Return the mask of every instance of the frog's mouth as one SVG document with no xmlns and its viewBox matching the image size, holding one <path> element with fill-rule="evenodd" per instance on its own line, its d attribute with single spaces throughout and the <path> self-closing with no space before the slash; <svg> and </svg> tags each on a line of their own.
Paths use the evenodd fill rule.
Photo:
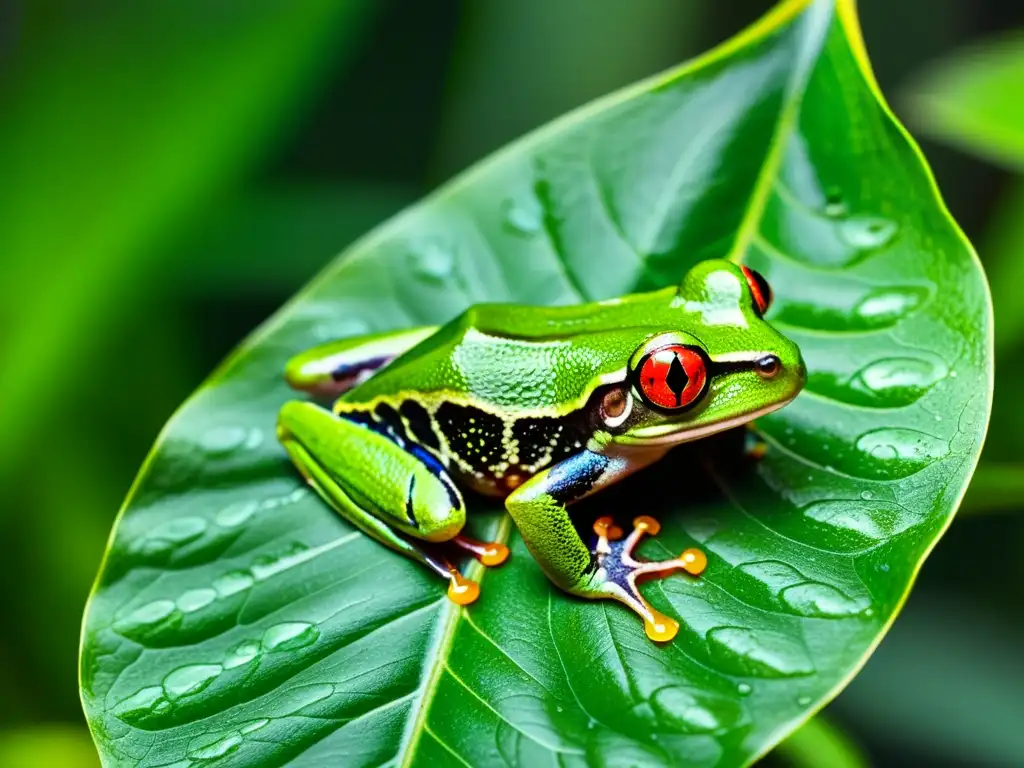
<svg viewBox="0 0 1024 768">
<path fill-rule="evenodd" d="M 614 442 L 618 445 L 626 446 L 645 447 L 662 446 L 667 447 L 692 441 L 736 427 L 762 417 L 787 405 L 797 396 L 798 392 L 785 399 L 769 405 L 755 411 L 743 414 L 734 418 L 690 428 L 680 424 L 666 423 L 653 426 L 640 428 L 615 438 Z"/>
</svg>

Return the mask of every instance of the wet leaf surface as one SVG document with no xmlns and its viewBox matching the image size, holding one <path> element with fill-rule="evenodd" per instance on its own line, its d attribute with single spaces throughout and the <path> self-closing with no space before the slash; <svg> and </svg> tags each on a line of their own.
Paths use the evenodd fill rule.
<svg viewBox="0 0 1024 768">
<path fill-rule="evenodd" d="M 174 416 L 144 468 L 118 522 L 86 619 L 81 662 L 84 704 L 98 745 L 110 765 L 555 765 L 742 765 L 754 761 L 835 695 L 862 664 L 898 612 L 921 562 L 952 518 L 977 457 L 990 408 L 991 328 L 987 290 L 975 257 L 941 203 L 923 160 L 874 90 L 850 5 L 785 3 L 760 23 L 705 57 L 587 107 L 506 149 L 364 238 L 245 343 Z M 642 549 L 657 558 L 699 545 L 711 560 L 701 579 L 678 577 L 645 586 L 650 601 L 683 623 L 679 636 L 663 648 L 650 643 L 636 617 L 617 604 L 578 601 L 550 587 L 500 508 L 474 498 L 472 531 L 508 541 L 513 558 L 482 579 L 483 597 L 466 610 L 452 605 L 435 577 L 351 529 L 303 487 L 274 437 L 275 412 L 290 396 L 280 374 L 290 355 L 323 340 L 362 332 L 444 321 L 483 299 L 559 305 L 677 283 L 692 262 L 730 254 L 766 275 L 777 297 L 768 317 L 801 345 L 811 375 L 807 389 L 792 405 L 757 422 L 770 450 L 755 468 L 731 460 L 724 444 L 710 474 L 687 447 L 579 507 L 583 524 L 599 512 L 628 519 L 640 498 L 664 529 Z"/>
</svg>

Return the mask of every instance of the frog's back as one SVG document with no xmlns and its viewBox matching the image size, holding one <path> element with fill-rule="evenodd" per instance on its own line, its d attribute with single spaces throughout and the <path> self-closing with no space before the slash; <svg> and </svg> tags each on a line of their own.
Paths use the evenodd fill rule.
<svg viewBox="0 0 1024 768">
<path fill-rule="evenodd" d="M 453 398 L 489 404 L 497 409 L 560 411 L 580 405 L 596 379 L 622 370 L 627 363 L 622 350 L 636 348 L 664 319 L 672 293 L 671 289 L 606 303 L 556 307 L 537 307 L 508 304 L 476 304 L 341 398 L 344 403 L 365 403 L 382 397 L 388 399 L 414 393 L 422 399 Z"/>
</svg>

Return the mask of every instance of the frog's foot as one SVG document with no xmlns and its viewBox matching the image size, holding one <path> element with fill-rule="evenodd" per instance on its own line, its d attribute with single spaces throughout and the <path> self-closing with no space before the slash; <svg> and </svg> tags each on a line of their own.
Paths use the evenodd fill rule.
<svg viewBox="0 0 1024 768">
<path fill-rule="evenodd" d="M 697 549 L 686 549 L 679 558 L 662 561 L 637 560 L 634 556 L 635 549 L 644 534 L 654 536 L 660 531 L 660 523 L 648 516 L 639 516 L 634 521 L 634 530 L 623 540 L 621 528 L 614 525 L 611 517 L 600 517 L 594 524 L 594 530 L 599 537 L 594 551 L 597 556 L 599 569 L 596 578 L 598 590 L 628 606 L 644 620 L 646 634 L 652 640 L 662 642 L 670 640 L 678 633 L 679 623 L 658 612 L 644 599 L 638 588 L 638 582 L 651 578 L 661 578 L 680 570 L 695 576 L 703 572 L 707 564 L 705 553 Z"/>
<path fill-rule="evenodd" d="M 485 566 L 492 567 L 500 565 L 506 561 L 509 556 L 509 550 L 507 546 L 499 542 L 482 542 L 459 534 L 451 539 L 451 544 L 460 549 L 470 554 Z"/>
</svg>

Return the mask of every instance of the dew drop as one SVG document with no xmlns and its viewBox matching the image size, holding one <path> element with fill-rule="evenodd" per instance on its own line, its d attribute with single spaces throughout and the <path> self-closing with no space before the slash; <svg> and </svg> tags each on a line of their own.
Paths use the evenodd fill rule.
<svg viewBox="0 0 1024 768">
<path fill-rule="evenodd" d="M 436 283 L 443 283 L 450 279 L 455 267 L 455 258 L 451 251 L 446 249 L 435 243 L 427 243 L 419 246 L 411 252 L 412 265 L 414 273 L 422 279 Z"/>
<path fill-rule="evenodd" d="M 656 691 L 650 702 L 659 724 L 667 730 L 679 733 L 709 733 L 731 727 L 742 718 L 743 711 L 740 705 L 733 700 L 710 692 L 676 686 L 669 686 Z"/>
<path fill-rule="evenodd" d="M 217 593 L 214 589 L 204 588 L 186 591 L 177 601 L 177 607 L 185 613 L 197 611 L 211 604 L 217 597 Z"/>
<path fill-rule="evenodd" d="M 883 428 L 867 432 L 859 437 L 855 446 L 867 460 L 860 462 L 865 473 L 883 479 L 894 479 L 908 476 L 917 472 L 948 453 L 949 447 L 947 441 L 913 430 L 901 428 Z"/>
<path fill-rule="evenodd" d="M 853 312 L 864 326 L 870 328 L 884 327 L 893 323 L 919 306 L 928 295 L 925 289 L 917 287 L 907 288 L 884 288 L 872 290 L 855 305 Z"/>
<path fill-rule="evenodd" d="M 873 497 L 873 493 L 869 490 L 865 490 L 861 492 L 860 497 L 864 500 L 871 500 Z"/>
<path fill-rule="evenodd" d="M 163 681 L 163 687 L 169 699 L 174 700 L 196 694 L 204 689 L 224 670 L 220 664 L 198 664 L 185 666 L 177 669 L 168 674 Z"/>
<path fill-rule="evenodd" d="M 223 757 L 237 750 L 244 740 L 239 733 L 232 733 L 209 743 L 203 743 L 204 739 L 199 742 L 203 745 L 190 748 L 186 754 L 190 759 L 200 761 L 209 761 Z"/>
<path fill-rule="evenodd" d="M 938 381 L 945 376 L 945 370 L 943 366 L 924 359 L 902 358 L 885 358 L 874 362 L 857 372 L 850 381 L 851 388 L 865 398 L 869 404 L 886 404 L 892 406 L 901 406 L 908 405 L 916 401 Z"/>
<path fill-rule="evenodd" d="M 180 546 L 191 542 L 202 536 L 206 531 L 208 527 L 207 521 L 200 517 L 191 516 L 173 519 L 155 527 L 147 534 L 147 538 L 165 543 L 170 546 Z"/>
<path fill-rule="evenodd" d="M 201 445 L 208 452 L 214 454 L 224 454 L 237 449 L 245 444 L 249 433 L 245 428 L 236 426 L 222 426 L 210 429 L 201 437 Z"/>
<path fill-rule="evenodd" d="M 274 556 L 262 556 L 256 559 L 251 568 L 251 573 L 257 581 L 262 581 L 307 561 L 309 557 L 309 547 L 301 542 L 293 542 L 287 551 Z"/>
<path fill-rule="evenodd" d="M 799 706 L 804 707 L 808 706 L 812 701 L 812 697 L 804 695 L 798 697 L 796 701 Z"/>
<path fill-rule="evenodd" d="M 737 686 L 737 692 L 742 696 L 748 696 L 753 691 L 752 686 L 746 683 L 739 683 Z"/>
<path fill-rule="evenodd" d="M 905 531 L 920 521 L 922 516 L 910 512 L 907 508 L 880 501 L 879 500 L 825 500 L 813 503 L 804 508 L 804 514 L 807 518 L 842 531 L 856 534 L 863 539 L 871 541 L 878 541 Z"/>
<path fill-rule="evenodd" d="M 738 675 L 772 678 L 792 677 L 812 674 L 814 669 L 805 649 L 799 641 L 779 633 L 761 630 L 756 631 L 741 627 L 718 627 L 708 632 L 707 639 L 710 654 L 716 664 L 725 672 Z"/>
<path fill-rule="evenodd" d="M 254 579 L 252 575 L 246 571 L 234 570 L 225 573 L 214 581 L 212 586 L 220 597 L 227 597 L 249 589 L 254 584 Z"/>
<path fill-rule="evenodd" d="M 535 204 L 530 205 L 521 203 L 513 199 L 506 199 L 502 205 L 503 221 L 506 229 L 516 234 L 527 236 L 532 236 L 540 230 L 542 221 L 542 213 L 540 207 Z"/>
<path fill-rule="evenodd" d="M 788 587 L 781 592 L 780 599 L 784 606 L 799 615 L 818 618 L 839 618 L 859 614 L 865 606 L 865 602 L 852 599 L 838 589 L 825 584 L 814 582 L 808 582 Z"/>
<path fill-rule="evenodd" d="M 270 719 L 264 718 L 242 725 L 239 729 L 240 733 L 247 735 L 263 728 L 270 723 Z"/>
<path fill-rule="evenodd" d="M 251 501 L 238 502 L 230 505 L 216 514 L 215 519 L 216 524 L 225 528 L 233 528 L 242 525 L 247 521 L 259 510 L 259 503 Z"/>
<path fill-rule="evenodd" d="M 319 638 L 320 632 L 314 625 L 304 622 L 288 622 L 275 625 L 267 629 L 263 635 L 262 646 L 266 651 L 272 652 L 293 651 L 311 645 Z"/>
<path fill-rule="evenodd" d="M 847 244 L 859 249 L 872 249 L 879 248 L 889 243 L 897 232 L 897 227 L 894 222 L 878 217 L 862 216 L 848 218 L 841 222 L 839 226 L 840 235 Z"/>
<path fill-rule="evenodd" d="M 298 714 L 304 709 L 333 695 L 335 690 L 333 685 L 325 683 L 300 686 L 288 690 L 276 701 L 276 706 L 280 712 L 290 715 Z"/>
<path fill-rule="evenodd" d="M 833 218 L 839 218 L 847 215 L 847 207 L 842 197 L 841 192 L 837 189 L 830 189 L 826 195 L 826 201 L 824 209 L 826 216 Z"/>
<path fill-rule="evenodd" d="M 254 641 L 245 641 L 234 648 L 229 652 L 223 663 L 224 669 L 232 669 L 246 664 L 250 662 L 258 656 L 260 652 L 260 647 L 258 643 Z"/>
<path fill-rule="evenodd" d="M 165 711 L 170 704 L 164 696 L 164 690 L 159 686 L 152 686 L 143 689 L 120 701 L 113 708 L 113 714 L 126 723 L 135 724 L 141 721 L 148 715 Z"/>
<path fill-rule="evenodd" d="M 556 711 L 560 713 L 564 712 L 564 708 L 560 705 L 556 705 Z"/>
<path fill-rule="evenodd" d="M 138 608 L 124 618 L 115 622 L 114 629 L 120 634 L 131 639 L 140 640 L 155 634 L 180 625 L 183 616 L 175 602 L 167 599 L 161 599 L 146 604 Z"/>
<path fill-rule="evenodd" d="M 127 616 L 123 621 L 127 625 L 150 625 L 158 623 L 166 619 L 173 614 L 176 608 L 176 603 L 170 600 L 163 599 L 150 602 L 140 607 Z"/>
</svg>

